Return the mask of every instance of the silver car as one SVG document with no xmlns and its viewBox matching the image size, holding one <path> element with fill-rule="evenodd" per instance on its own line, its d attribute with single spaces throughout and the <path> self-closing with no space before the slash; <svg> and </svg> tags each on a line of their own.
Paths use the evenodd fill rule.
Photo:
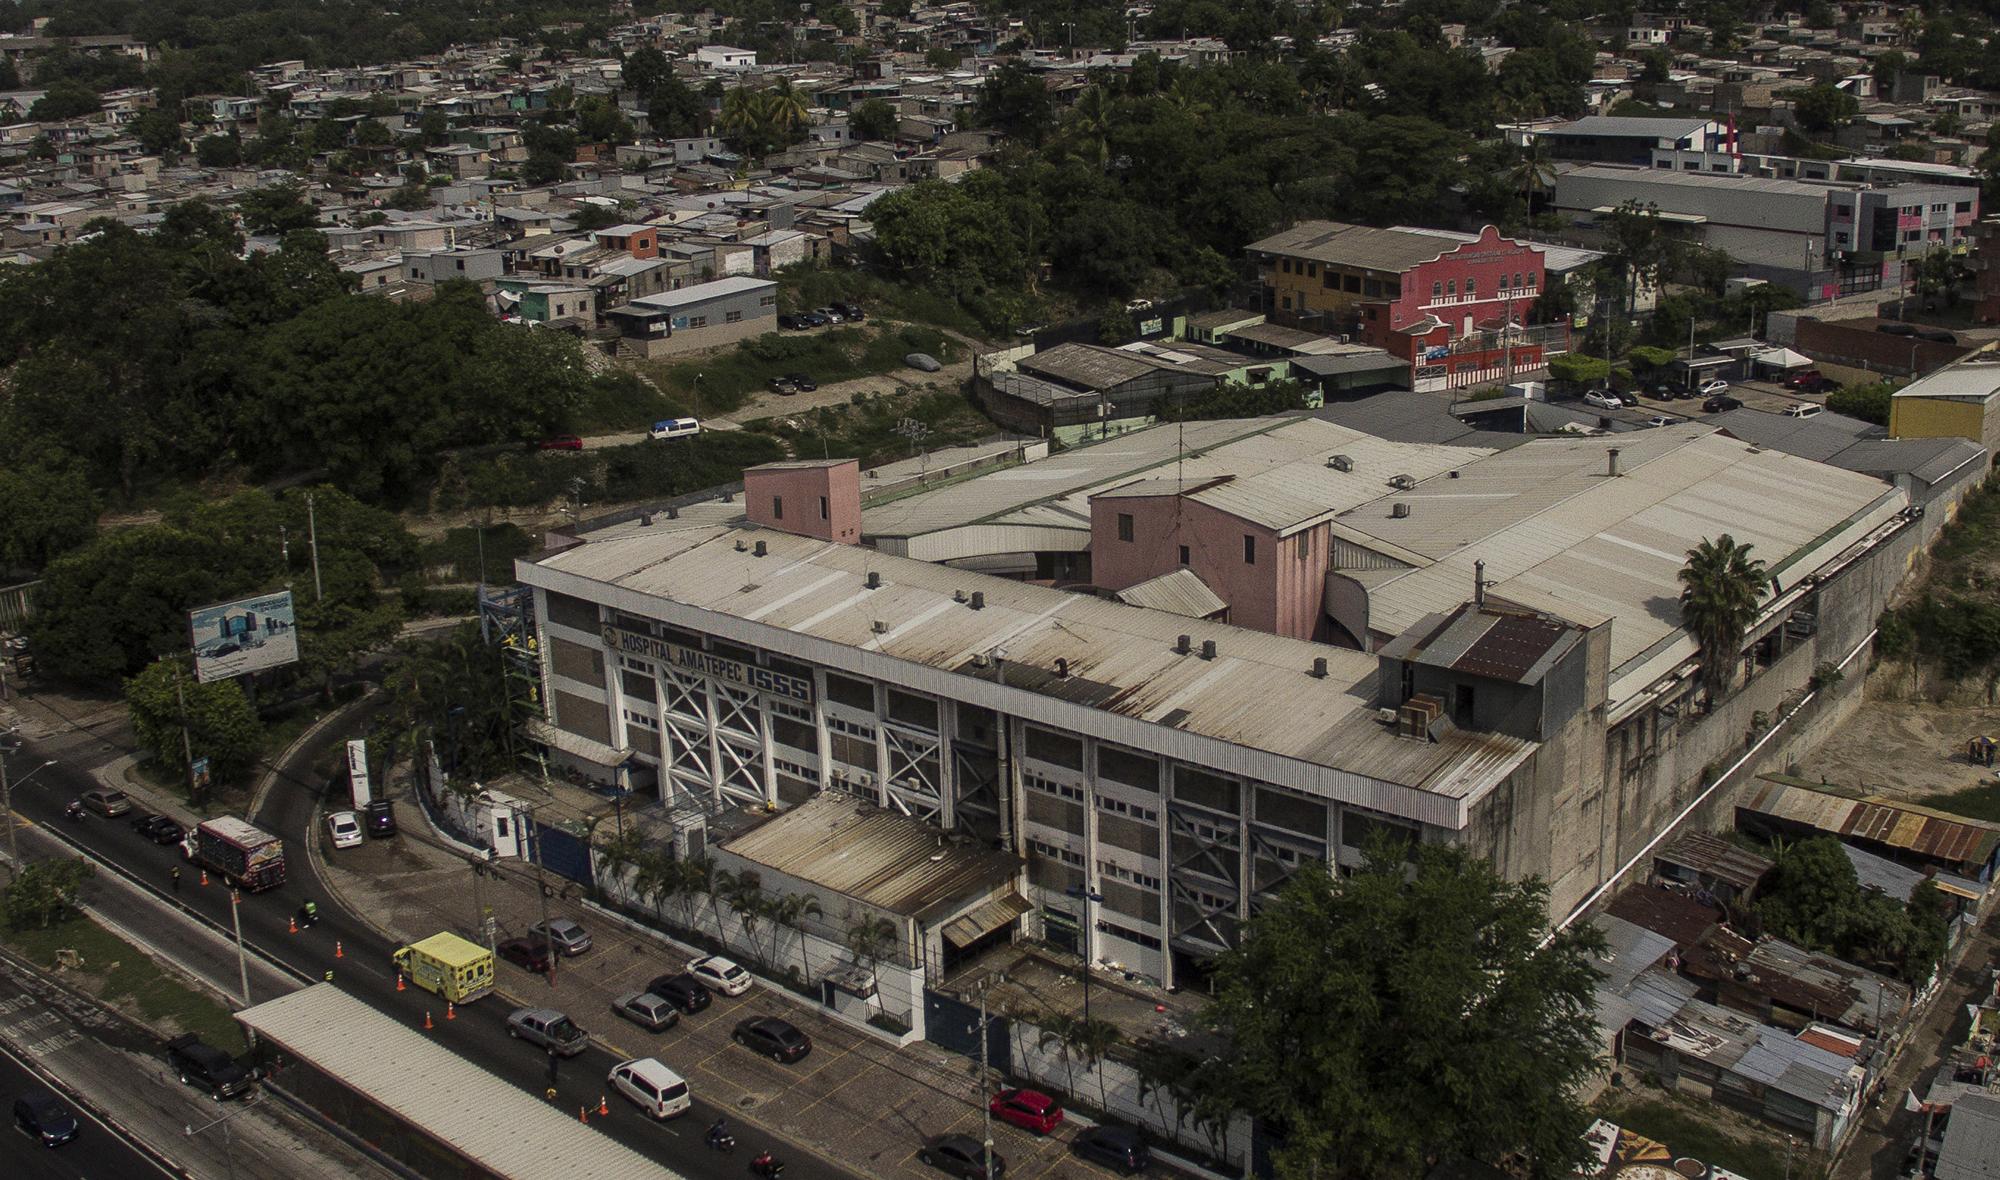
<svg viewBox="0 0 2000 1180">
<path fill-rule="evenodd" d="M 576 1056 L 588 1048 L 588 1034 L 577 1026 L 564 1014 L 557 1010 L 542 1008 L 523 1008 L 512 1011 L 505 1021 L 509 1036 L 524 1040 L 562 1056 Z"/>
<path fill-rule="evenodd" d="M 612 1001 L 613 1012 L 652 1032 L 659 1032 L 674 1027 L 680 1019 L 679 1009 L 669 1000 L 649 992 L 636 992 L 623 995 Z"/>
<path fill-rule="evenodd" d="M 591 936 L 577 923 L 568 919 L 553 919 L 544 925 L 539 923 L 530 929 L 529 936 L 538 940 L 551 940 L 556 950 L 563 955 L 572 957 L 582 954 L 592 948 Z"/>
</svg>

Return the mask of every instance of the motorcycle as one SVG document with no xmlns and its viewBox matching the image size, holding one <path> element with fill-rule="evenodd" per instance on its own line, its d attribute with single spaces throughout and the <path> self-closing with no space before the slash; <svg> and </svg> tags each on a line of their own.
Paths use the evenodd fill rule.
<svg viewBox="0 0 2000 1180">
<path fill-rule="evenodd" d="M 65 817 L 73 821 L 81 821 L 86 818 L 86 813 L 80 801 L 73 801 L 65 807 L 64 812 Z"/>
<path fill-rule="evenodd" d="M 303 906 L 299 910 L 296 917 L 297 924 L 302 928 L 309 928 L 315 926 L 318 920 L 317 910 L 310 910 Z"/>
<path fill-rule="evenodd" d="M 707 1137 L 707 1146 L 712 1150 L 726 1153 L 732 1151 L 736 1145 L 736 1140 L 733 1134 L 725 1130 L 711 1129 Z"/>
<path fill-rule="evenodd" d="M 784 1164 L 767 1150 L 758 1156 L 751 1162 L 751 1172 L 763 1180 L 779 1180 L 783 1173 Z"/>
</svg>

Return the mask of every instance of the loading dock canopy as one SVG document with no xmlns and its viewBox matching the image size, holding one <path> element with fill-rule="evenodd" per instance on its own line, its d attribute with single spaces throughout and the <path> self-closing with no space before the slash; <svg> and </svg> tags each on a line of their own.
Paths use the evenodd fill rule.
<svg viewBox="0 0 2000 1180">
<path fill-rule="evenodd" d="M 961 949 L 972 944 L 981 938 L 1013 922 L 1031 908 L 1028 902 L 1017 893 L 1011 891 L 983 903 L 971 911 L 946 924 L 941 932 L 946 941 Z"/>
</svg>

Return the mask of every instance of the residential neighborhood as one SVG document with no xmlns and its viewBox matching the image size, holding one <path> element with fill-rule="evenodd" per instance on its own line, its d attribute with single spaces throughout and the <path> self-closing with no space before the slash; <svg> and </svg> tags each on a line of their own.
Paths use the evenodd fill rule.
<svg viewBox="0 0 2000 1180">
<path fill-rule="evenodd" d="M 32 1176 L 120 1175 L 970 1177 L 1989 1180 L 2000 1173 L 2000 705 L 2000 208 L 2000 38 L 1972 0 L 1612 7 L 1543 0 L 1483 8 L 1434 0 L 763 3 L 290 0 L 0 0 L 0 820 L 0 1071 Z"/>
</svg>

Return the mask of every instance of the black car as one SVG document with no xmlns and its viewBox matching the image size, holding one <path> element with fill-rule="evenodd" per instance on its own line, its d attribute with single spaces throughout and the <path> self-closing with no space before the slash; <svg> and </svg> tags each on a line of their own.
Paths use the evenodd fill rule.
<svg viewBox="0 0 2000 1180">
<path fill-rule="evenodd" d="M 168 845 L 180 843 L 184 834 L 184 829 L 180 823 L 169 816 L 161 815 L 149 815 L 142 821 L 134 821 L 133 828 L 146 838 L 157 845 Z"/>
<path fill-rule="evenodd" d="M 1741 408 L 1743 404 L 1741 400 L 1735 397 L 1727 395 L 1716 395 L 1709 398 L 1702 403 L 1703 411 L 1709 413 L 1718 413 Z"/>
<path fill-rule="evenodd" d="M 690 975 L 683 973 L 659 976 L 650 982 L 645 990 L 668 1000 L 684 1013 L 690 1014 L 702 1011 L 709 1007 L 713 998 L 709 990 Z"/>
<path fill-rule="evenodd" d="M 191 1033 L 168 1042 L 167 1061 L 182 1083 L 204 1087 L 217 1101 L 247 1093 L 254 1086 L 255 1076 L 222 1050 L 205 1044 Z"/>
<path fill-rule="evenodd" d="M 801 373 L 786 374 L 782 380 L 788 382 L 796 392 L 814 392 L 818 387 L 815 380 L 809 375 Z"/>
<path fill-rule="evenodd" d="M 829 317 L 817 312 L 808 312 L 800 314 L 797 318 L 803 321 L 806 328 L 815 328 L 827 326 L 832 322 Z"/>
<path fill-rule="evenodd" d="M 988 1175 L 984 1149 L 981 1142 L 969 1135 L 952 1134 L 932 1138 L 916 1153 L 921 1161 L 950 1175 L 980 1180 Z M 997 1151 L 992 1155 L 990 1176 L 997 1178 L 1005 1175 L 1006 1167 L 1004 1159 Z"/>
<path fill-rule="evenodd" d="M 47 1147 L 58 1147 L 76 1138 L 81 1127 L 72 1112 L 52 1094 L 39 1092 L 22 1096 L 14 1104 L 14 1121 L 17 1129 L 34 1138 Z"/>
<path fill-rule="evenodd" d="M 796 1062 L 808 1054 L 812 1046 L 809 1038 L 795 1026 L 784 1020 L 772 1017 L 750 1018 L 738 1023 L 732 1033 L 732 1038 L 740 1045 L 784 1063 Z"/>
<path fill-rule="evenodd" d="M 385 799 L 373 799 L 363 807 L 365 829 L 370 836 L 379 837 L 387 837 L 397 834 L 398 828 L 392 803 Z"/>
<path fill-rule="evenodd" d="M 767 381 L 767 386 L 774 392 L 782 396 L 788 396 L 797 392 L 793 379 L 789 376 L 774 376 Z"/>
<path fill-rule="evenodd" d="M 810 326 L 803 316 L 790 313 L 778 315 L 777 321 L 779 328 L 787 330 L 801 330 Z"/>
<path fill-rule="evenodd" d="M 1150 1165 L 1150 1152 L 1142 1135 L 1138 1131 L 1112 1126 L 1096 1126 L 1084 1130 L 1072 1142 L 1071 1149 L 1076 1155 L 1126 1175 L 1138 1174 Z"/>
<path fill-rule="evenodd" d="M 840 312 L 848 322 L 860 322 L 866 319 L 863 309 L 857 304 L 849 302 L 839 302 L 830 305 L 836 310 Z"/>
</svg>

